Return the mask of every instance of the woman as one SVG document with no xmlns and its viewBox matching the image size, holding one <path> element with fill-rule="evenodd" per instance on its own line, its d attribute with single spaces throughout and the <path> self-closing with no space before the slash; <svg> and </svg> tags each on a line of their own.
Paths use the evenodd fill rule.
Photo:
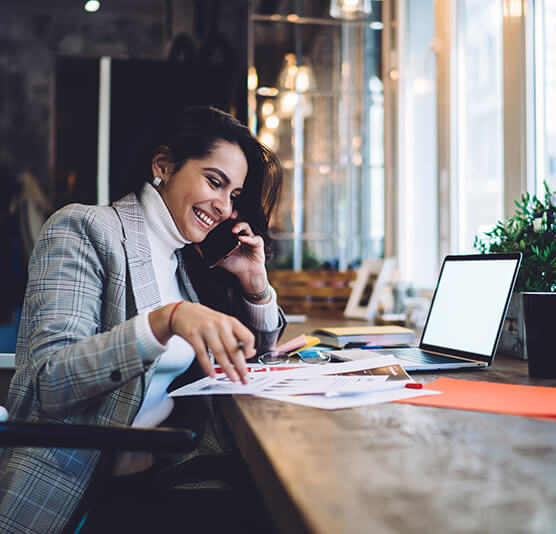
<svg viewBox="0 0 556 534">
<path fill-rule="evenodd" d="M 233 381 L 247 382 L 245 359 L 273 347 L 285 324 L 273 290 L 269 287 L 265 267 L 265 246 L 269 246 L 268 225 L 282 180 L 278 160 L 251 135 L 248 129 L 230 116 L 211 107 L 188 108 L 179 119 L 179 131 L 160 137 L 149 157 L 149 167 L 139 176 L 130 193 L 109 207 L 69 205 L 54 214 L 44 226 L 29 264 L 29 275 L 16 352 L 16 371 L 10 387 L 8 407 L 11 418 L 19 421 L 157 426 L 170 416 L 174 403 L 165 390 L 183 371 L 214 376 L 213 359 Z M 57 532 L 67 523 L 99 465 L 99 451 L 19 448 L 2 452 L 0 467 L 0 531 Z M 230 218 L 238 221 L 234 229 L 242 246 L 213 270 L 206 266 L 192 244 L 202 242 L 213 229 Z M 146 470 L 153 464 L 150 455 L 122 455 L 115 464 L 115 474 L 128 475 Z M 206 435 L 199 448 L 202 454 L 215 448 L 215 421 L 206 421 Z"/>
</svg>

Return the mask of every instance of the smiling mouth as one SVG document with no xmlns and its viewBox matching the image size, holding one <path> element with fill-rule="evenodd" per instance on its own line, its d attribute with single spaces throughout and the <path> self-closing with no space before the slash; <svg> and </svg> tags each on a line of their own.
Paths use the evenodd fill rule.
<svg viewBox="0 0 556 534">
<path fill-rule="evenodd" d="M 199 219 L 205 224 L 210 227 L 211 226 L 215 224 L 215 221 L 203 212 L 194 207 L 193 206 L 193 211 L 198 219 Z"/>
</svg>

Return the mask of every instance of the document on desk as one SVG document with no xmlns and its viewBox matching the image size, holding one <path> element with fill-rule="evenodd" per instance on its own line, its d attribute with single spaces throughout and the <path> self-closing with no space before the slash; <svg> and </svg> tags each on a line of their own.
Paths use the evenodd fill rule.
<svg viewBox="0 0 556 534">
<path fill-rule="evenodd" d="M 402 399 L 422 394 L 420 390 L 404 389 L 406 384 L 415 384 L 413 380 L 391 356 L 351 362 L 308 365 L 300 368 L 288 369 L 278 372 L 248 372 L 248 384 L 233 383 L 223 374 L 214 379 L 207 377 L 182 387 L 170 393 L 171 396 L 185 396 L 223 394 L 247 394 L 261 396 L 278 400 L 331 409 Z M 431 394 L 429 389 L 425 394 Z"/>
<path fill-rule="evenodd" d="M 301 389 L 288 389 L 284 383 L 279 383 L 255 394 L 261 397 L 316 408 L 334 410 L 381 403 L 427 395 L 434 395 L 440 393 L 432 390 L 415 389 L 422 386 L 412 379 L 392 356 L 381 356 L 357 362 L 349 362 L 349 364 L 361 363 L 366 362 L 358 370 L 354 367 L 345 369 L 340 367 L 346 364 L 329 364 L 328 372 L 333 372 L 328 377 L 336 378 L 322 391 L 312 390 L 309 386 L 305 391 Z"/>
<path fill-rule="evenodd" d="M 248 383 L 244 384 L 240 382 L 232 382 L 226 375 L 219 373 L 216 378 L 206 377 L 181 387 L 168 394 L 173 397 L 224 394 L 254 394 L 282 380 L 285 375 L 296 372 L 297 368 L 290 370 L 285 370 L 279 373 L 248 372 Z"/>
<path fill-rule="evenodd" d="M 293 366 L 252 365 L 248 366 L 248 384 L 236 383 L 229 380 L 226 375 L 218 372 L 216 378 L 206 377 L 181 387 L 171 392 L 170 397 L 183 396 L 225 394 L 249 394 L 270 393 L 277 389 L 281 389 L 290 393 L 305 393 L 309 391 L 326 392 L 325 384 L 329 384 L 332 388 L 339 380 L 337 374 L 353 375 L 353 379 L 362 382 L 365 377 L 370 385 L 371 381 L 377 384 L 384 382 L 384 378 L 376 378 L 390 374 L 389 380 L 397 379 L 407 381 L 412 380 L 390 355 L 368 360 L 353 361 L 340 363 L 314 364 L 306 364 L 302 366 Z M 393 362 L 394 366 L 391 371 L 387 371 Z M 264 368 L 268 372 L 261 372 Z"/>
</svg>

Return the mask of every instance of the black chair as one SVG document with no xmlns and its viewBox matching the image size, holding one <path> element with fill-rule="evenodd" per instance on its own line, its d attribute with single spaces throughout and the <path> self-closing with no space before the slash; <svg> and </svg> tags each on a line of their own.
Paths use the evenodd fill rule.
<svg viewBox="0 0 556 534">
<path fill-rule="evenodd" d="M 100 450 L 108 454 L 120 451 L 134 451 L 158 453 L 163 452 L 185 453 L 193 450 L 199 441 L 198 436 L 194 431 L 186 429 L 166 428 L 147 429 L 113 425 L 108 426 L 94 425 L 42 423 L 31 423 L 7 421 L 7 411 L 0 406 L 0 447 L 45 447 Z M 104 481 L 99 479 L 106 478 L 104 472 L 95 478 L 93 487 L 88 490 L 82 502 L 65 530 L 66 533 L 76 533 L 96 532 L 96 528 L 88 526 L 91 518 L 98 516 L 97 509 L 102 503 L 102 486 Z M 114 530 L 109 528 L 108 532 L 116 531 L 116 524 Z M 161 495 L 162 503 L 165 499 Z M 111 466 L 111 462 L 105 464 Z"/>
<path fill-rule="evenodd" d="M 156 483 L 158 479 L 153 478 L 151 489 L 143 502 L 137 501 L 132 475 L 120 492 L 102 491 L 108 485 L 115 484 L 120 477 L 111 477 L 112 460 L 105 462 L 63 534 L 105 534 L 127 532 L 142 533 L 176 531 L 196 532 L 201 529 L 204 534 L 221 533 L 223 528 L 232 533 L 238 528 L 245 534 L 272 533 L 273 528 L 263 504 L 252 484 L 244 466 L 239 464 L 237 472 L 246 474 L 235 479 L 239 484 L 231 484 L 222 488 L 196 488 L 187 482 L 198 482 L 206 473 L 206 463 L 198 463 L 192 460 L 190 471 L 179 473 L 179 477 L 166 476 L 162 485 Z M 44 423 L 26 423 L 6 421 L 7 412 L 0 406 L 0 447 L 46 447 L 102 450 L 104 458 L 115 458 L 115 453 L 122 451 L 136 451 L 158 453 L 186 453 L 193 450 L 201 437 L 193 430 L 158 427 L 154 429 L 134 428 L 125 426 L 71 425 Z M 222 458 L 215 457 L 208 471 L 217 472 L 226 470 L 226 465 L 220 463 Z M 230 518 L 241 516 L 240 523 L 235 524 Z M 239 454 L 232 463 L 243 464 Z M 145 487 L 144 477 L 141 486 Z"/>
<path fill-rule="evenodd" d="M 5 421 L 0 423 L 0 446 L 5 447 L 47 447 L 81 449 L 97 449 L 105 451 L 179 452 L 191 451 L 197 443 L 197 434 L 191 430 L 183 429 L 165 428 L 147 429 L 113 425 L 109 426 L 71 424 L 73 425 L 45 423 L 26 423 Z"/>
</svg>

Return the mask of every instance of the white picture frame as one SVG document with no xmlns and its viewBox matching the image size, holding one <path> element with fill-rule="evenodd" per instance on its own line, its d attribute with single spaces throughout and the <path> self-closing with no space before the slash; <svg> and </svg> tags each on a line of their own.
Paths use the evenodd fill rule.
<svg viewBox="0 0 556 534">
<path fill-rule="evenodd" d="M 395 258 L 380 259 L 364 261 L 358 271 L 357 276 L 344 311 L 345 318 L 362 319 L 372 322 L 375 317 L 380 297 L 380 293 L 389 280 L 392 272 L 395 266 Z"/>
</svg>

